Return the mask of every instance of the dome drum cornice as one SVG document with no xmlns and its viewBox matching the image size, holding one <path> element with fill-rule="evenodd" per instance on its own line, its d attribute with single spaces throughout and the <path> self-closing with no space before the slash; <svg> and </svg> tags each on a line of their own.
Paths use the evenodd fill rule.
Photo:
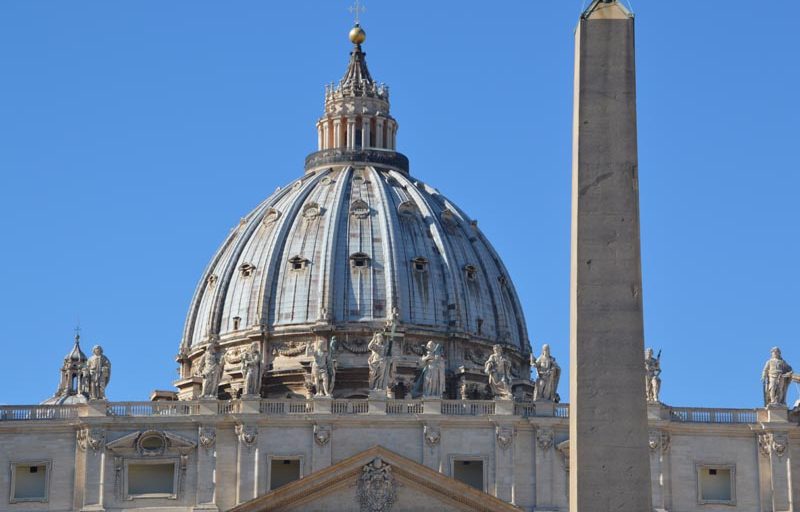
<svg viewBox="0 0 800 512">
<path fill-rule="evenodd" d="M 339 165 L 370 166 L 379 166 L 409 174 L 409 159 L 401 153 L 394 151 L 375 148 L 359 149 L 335 148 L 318 151 L 310 154 L 305 158 L 305 172 L 309 173 Z"/>
</svg>

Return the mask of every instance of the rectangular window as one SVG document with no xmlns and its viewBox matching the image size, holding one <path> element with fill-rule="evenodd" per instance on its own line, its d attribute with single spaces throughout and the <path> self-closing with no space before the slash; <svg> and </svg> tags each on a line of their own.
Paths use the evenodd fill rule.
<svg viewBox="0 0 800 512">
<path fill-rule="evenodd" d="M 270 491 L 299 479 L 301 476 L 301 462 L 299 459 L 279 458 L 270 458 Z"/>
<path fill-rule="evenodd" d="M 175 462 L 141 463 L 130 462 L 127 466 L 127 494 L 129 498 L 144 497 L 162 497 L 175 498 Z"/>
<path fill-rule="evenodd" d="M 11 463 L 11 489 L 9 502 L 13 503 L 20 502 L 46 502 L 48 499 L 48 491 L 50 463 L 46 461 L 39 462 Z"/>
<path fill-rule="evenodd" d="M 453 461 L 453 478 L 457 480 L 481 491 L 484 491 L 484 479 L 483 460 L 461 460 L 457 459 Z"/>
<path fill-rule="evenodd" d="M 735 467 L 730 465 L 697 465 L 698 499 L 699 503 L 704 504 L 735 504 Z"/>
</svg>

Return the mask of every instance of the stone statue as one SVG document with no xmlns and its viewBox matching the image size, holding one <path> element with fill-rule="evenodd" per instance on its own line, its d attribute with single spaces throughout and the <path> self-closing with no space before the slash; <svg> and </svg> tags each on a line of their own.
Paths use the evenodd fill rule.
<svg viewBox="0 0 800 512">
<path fill-rule="evenodd" d="M 660 402 L 659 397 L 661 384 L 661 380 L 660 376 L 661 372 L 660 363 L 661 352 L 655 357 L 653 356 L 654 352 L 652 348 L 647 348 L 645 354 L 646 386 L 646 398 L 648 402 L 655 403 Z"/>
<path fill-rule="evenodd" d="M 259 342 L 253 342 L 249 350 L 244 351 L 241 356 L 241 369 L 244 379 L 243 394 L 247 396 L 260 395 L 261 381 L 261 373 L 262 363 L 261 359 L 260 346 Z"/>
<path fill-rule="evenodd" d="M 200 374 L 202 378 L 202 388 L 201 397 L 206 398 L 218 398 L 218 388 L 222 375 L 223 368 L 219 344 L 216 340 L 210 342 L 203 356 Z"/>
<path fill-rule="evenodd" d="M 511 399 L 512 395 L 511 385 L 512 383 L 511 366 L 511 362 L 503 353 L 503 349 L 501 345 L 494 345 L 493 352 L 489 357 L 484 366 L 484 372 L 488 377 L 490 389 L 496 398 L 505 399 Z"/>
<path fill-rule="evenodd" d="M 533 400 L 543 400 L 555 402 L 559 402 L 560 398 L 557 391 L 561 370 L 554 357 L 551 356 L 550 347 L 547 343 L 542 346 L 542 353 L 537 359 L 532 353 L 530 362 L 531 366 L 537 371 L 537 378 L 534 384 Z"/>
<path fill-rule="evenodd" d="M 425 347 L 426 353 L 420 359 L 422 370 L 415 387 L 416 394 L 420 394 L 421 387 L 421 395 L 426 398 L 442 398 L 445 391 L 445 360 L 443 356 L 443 349 L 442 345 L 431 340 L 427 342 Z"/>
<path fill-rule="evenodd" d="M 764 400 L 765 406 L 785 406 L 787 393 L 790 383 L 793 377 L 793 371 L 791 366 L 783 360 L 780 349 L 777 347 L 771 348 L 771 357 L 766 363 L 762 372 L 762 378 L 764 394 Z"/>
<path fill-rule="evenodd" d="M 106 399 L 105 390 L 110 380 L 111 370 L 111 364 L 109 359 L 103 354 L 103 350 L 101 346 L 95 345 L 92 350 L 93 355 L 89 357 L 86 363 L 86 371 L 88 371 L 88 390 L 89 399 L 102 400 Z M 84 371 L 84 378 L 87 376 Z"/>
<path fill-rule="evenodd" d="M 311 374 L 312 383 L 316 389 L 315 397 L 331 397 L 335 380 L 335 376 L 336 366 L 334 357 L 337 346 L 336 338 L 332 337 L 328 346 L 323 339 L 317 339 L 309 347 L 311 357 L 312 355 Z"/>
<path fill-rule="evenodd" d="M 371 353 L 368 359 L 369 375 L 369 383 L 370 389 L 374 391 L 385 390 L 390 386 L 394 379 L 395 370 L 388 339 L 384 332 L 380 331 L 375 333 L 368 346 Z"/>
</svg>

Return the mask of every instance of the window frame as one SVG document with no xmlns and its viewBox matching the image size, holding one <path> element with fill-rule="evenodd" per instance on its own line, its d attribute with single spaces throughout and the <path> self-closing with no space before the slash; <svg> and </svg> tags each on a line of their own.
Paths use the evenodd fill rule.
<svg viewBox="0 0 800 512">
<path fill-rule="evenodd" d="M 468 484 L 456 479 L 454 474 L 455 472 L 455 462 L 478 461 L 482 462 L 482 481 L 483 485 L 481 490 L 486 493 L 488 493 L 488 456 L 483 455 L 465 454 L 449 454 L 448 459 L 449 477 L 465 485 L 470 485 Z"/>
<path fill-rule="evenodd" d="M 11 504 L 20 503 L 49 503 L 49 490 L 52 467 L 52 460 L 46 459 L 40 459 L 36 460 L 14 460 L 10 461 L 10 485 L 8 502 Z M 44 496 L 41 498 L 17 498 L 15 494 L 17 466 L 41 466 L 45 465 L 45 475 Z"/>
<path fill-rule="evenodd" d="M 269 454 L 267 457 L 266 480 L 266 486 L 267 492 L 272 491 L 272 464 L 273 460 L 297 460 L 299 463 L 299 474 L 297 480 L 301 480 L 305 475 L 304 469 L 305 464 L 304 462 L 305 456 L 301 454 Z"/>
<path fill-rule="evenodd" d="M 697 502 L 701 505 L 719 505 L 736 506 L 736 465 L 729 463 L 713 463 L 705 462 L 703 463 L 695 463 L 695 472 L 697 495 Z M 731 489 L 730 500 L 711 500 L 703 498 L 703 493 L 701 477 L 701 471 L 710 469 L 721 470 L 730 470 L 730 479 Z"/>
<path fill-rule="evenodd" d="M 180 463 L 179 458 L 173 457 L 149 457 L 147 458 L 125 458 L 123 462 L 123 500 L 128 501 L 143 499 L 161 499 L 178 500 L 179 473 Z M 173 464 L 173 493 L 130 494 L 129 489 L 129 465 L 159 465 L 162 464 Z"/>
</svg>

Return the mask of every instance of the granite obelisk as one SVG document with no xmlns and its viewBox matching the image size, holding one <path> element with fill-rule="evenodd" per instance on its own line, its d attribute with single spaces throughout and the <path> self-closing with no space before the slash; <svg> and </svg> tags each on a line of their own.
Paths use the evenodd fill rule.
<svg viewBox="0 0 800 512">
<path fill-rule="evenodd" d="M 643 318 L 639 214 L 634 41 L 634 18 L 618 0 L 594 0 L 581 17 L 576 32 L 573 155 L 571 284 L 570 397 L 570 511 L 575 512 L 644 512 L 652 509 L 645 391 Z"/>
</svg>

